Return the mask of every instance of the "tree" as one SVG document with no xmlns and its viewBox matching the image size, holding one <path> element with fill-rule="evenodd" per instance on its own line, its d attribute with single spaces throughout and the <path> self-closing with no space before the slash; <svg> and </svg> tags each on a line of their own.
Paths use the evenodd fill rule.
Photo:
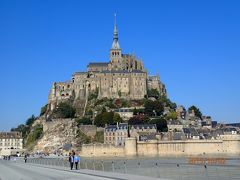
<svg viewBox="0 0 240 180">
<path fill-rule="evenodd" d="M 37 118 L 33 115 L 26 120 L 26 125 L 31 126 L 34 122 L 36 119 Z"/>
<path fill-rule="evenodd" d="M 101 112 L 103 113 L 99 114 L 95 117 L 94 124 L 98 127 L 104 127 L 106 123 L 107 124 L 111 124 L 115 123 L 113 121 L 114 112 Z"/>
<path fill-rule="evenodd" d="M 104 108 L 103 106 L 102 113 L 108 112 L 107 111 L 105 107 Z"/>
<path fill-rule="evenodd" d="M 114 112 L 110 111 L 112 112 L 106 112 L 102 114 L 102 120 L 104 124 L 113 124 L 113 120 Z"/>
<path fill-rule="evenodd" d="M 138 109 L 134 108 L 133 113 L 133 115 L 136 115 L 144 113 L 144 109 Z"/>
<path fill-rule="evenodd" d="M 28 134 L 26 145 L 29 146 L 35 143 L 41 136 L 43 132 L 43 128 L 42 125 L 38 124 L 37 125 L 33 127 L 32 131 Z"/>
<path fill-rule="evenodd" d="M 118 113 L 114 113 L 113 120 L 114 125 L 115 124 L 120 123 L 123 121 L 119 114 Z"/>
<path fill-rule="evenodd" d="M 35 126 L 33 132 L 33 136 L 35 140 L 39 139 L 41 137 L 43 130 L 43 126 L 39 124 Z"/>
<path fill-rule="evenodd" d="M 54 110 L 53 112 L 53 116 L 56 118 L 74 118 L 75 116 L 76 109 L 69 104 L 65 102 L 61 102 Z"/>
<path fill-rule="evenodd" d="M 177 120 L 177 113 L 175 111 L 171 111 L 167 114 L 166 119 L 169 120 Z"/>
<path fill-rule="evenodd" d="M 176 103 L 173 102 L 165 96 L 161 96 L 161 98 L 159 99 L 161 102 L 165 107 L 169 107 L 170 109 L 175 110 L 177 106 Z"/>
<path fill-rule="evenodd" d="M 157 128 L 158 131 L 163 132 L 167 132 L 168 131 L 167 122 L 165 119 L 161 118 L 155 118 L 150 120 L 150 124 L 156 124 Z"/>
<path fill-rule="evenodd" d="M 93 113 L 92 109 L 88 110 L 85 114 L 86 115 L 91 115 L 89 116 L 93 115 Z"/>
<path fill-rule="evenodd" d="M 19 124 L 17 128 L 12 128 L 11 131 L 17 131 L 22 133 L 23 138 L 26 138 L 27 134 L 29 133 L 30 127 L 26 125 L 22 124 L 20 124 L 20 126 Z"/>
<path fill-rule="evenodd" d="M 102 114 L 103 113 L 99 114 L 95 117 L 94 122 L 94 124 L 98 127 L 104 127 L 105 124 L 102 122 Z"/>
<path fill-rule="evenodd" d="M 149 116 L 161 116 L 164 110 L 164 107 L 161 101 L 158 101 L 146 100 L 144 104 L 145 110 L 145 114 L 147 114 Z"/>
<path fill-rule="evenodd" d="M 78 118 L 74 120 L 76 121 L 78 125 L 91 125 L 92 123 L 92 121 L 88 118 L 84 117 L 82 118 Z"/>
<path fill-rule="evenodd" d="M 153 97 L 157 99 L 160 97 L 160 94 L 158 90 L 156 89 L 151 89 L 147 90 L 147 93 L 148 97 Z"/>
<path fill-rule="evenodd" d="M 137 115 L 130 118 L 128 122 L 129 125 L 144 124 L 148 123 L 150 119 L 146 116 L 141 114 L 142 115 Z"/>
<path fill-rule="evenodd" d="M 47 110 L 48 104 L 47 104 L 41 108 L 40 115 L 41 116 L 45 114 Z"/>
<path fill-rule="evenodd" d="M 111 99 L 107 101 L 106 106 L 112 109 L 114 109 L 118 107 L 113 103 L 113 99 L 112 101 Z"/>
<path fill-rule="evenodd" d="M 188 112 L 194 111 L 195 116 L 201 119 L 202 119 L 202 114 L 200 110 L 199 111 L 199 107 L 198 109 L 197 107 L 193 105 L 194 106 L 189 107 Z"/>
</svg>

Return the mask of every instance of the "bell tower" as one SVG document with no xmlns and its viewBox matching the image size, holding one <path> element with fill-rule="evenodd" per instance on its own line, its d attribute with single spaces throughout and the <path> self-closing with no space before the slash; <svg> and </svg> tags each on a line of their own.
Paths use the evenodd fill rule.
<svg viewBox="0 0 240 180">
<path fill-rule="evenodd" d="M 115 17 L 114 26 L 114 33 L 112 46 L 110 50 L 110 57 L 111 69 L 114 70 L 121 70 L 122 68 L 122 53 L 118 40 L 118 31 L 116 21 L 116 12 L 114 16 Z"/>
</svg>

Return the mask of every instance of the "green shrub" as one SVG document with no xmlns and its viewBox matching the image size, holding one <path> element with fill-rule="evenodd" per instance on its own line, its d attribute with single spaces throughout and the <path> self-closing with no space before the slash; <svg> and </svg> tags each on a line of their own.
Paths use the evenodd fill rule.
<svg viewBox="0 0 240 180">
<path fill-rule="evenodd" d="M 43 128 L 41 124 L 37 124 L 37 125 L 33 127 L 32 131 L 29 133 L 26 141 L 26 145 L 28 146 L 35 143 L 42 135 L 43 131 Z"/>
<path fill-rule="evenodd" d="M 75 117 L 76 109 L 70 105 L 71 104 L 65 102 L 61 102 L 53 111 L 53 117 L 56 118 L 73 118 Z"/>
<path fill-rule="evenodd" d="M 104 133 L 102 130 L 101 132 L 97 132 L 93 140 L 95 143 L 104 143 Z"/>
<path fill-rule="evenodd" d="M 44 115 L 45 114 L 47 110 L 48 104 L 47 104 L 41 108 L 40 116 Z"/>
<path fill-rule="evenodd" d="M 76 121 L 78 125 L 92 125 L 92 121 L 88 118 L 84 117 L 82 118 L 78 118 L 74 120 Z"/>
</svg>

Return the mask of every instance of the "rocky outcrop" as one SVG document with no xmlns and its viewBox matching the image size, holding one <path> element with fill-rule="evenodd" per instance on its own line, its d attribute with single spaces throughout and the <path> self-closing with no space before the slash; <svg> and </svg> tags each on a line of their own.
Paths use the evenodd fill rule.
<svg viewBox="0 0 240 180">
<path fill-rule="evenodd" d="M 68 144 L 72 144 L 72 148 L 77 146 L 76 139 L 76 131 L 75 121 L 70 119 L 55 119 L 51 121 L 46 121 L 40 120 L 43 125 L 43 134 L 42 138 L 38 140 L 37 144 L 35 146 L 33 151 L 42 151 L 50 153 L 54 152 L 58 150 L 62 150 L 65 145 Z"/>
</svg>

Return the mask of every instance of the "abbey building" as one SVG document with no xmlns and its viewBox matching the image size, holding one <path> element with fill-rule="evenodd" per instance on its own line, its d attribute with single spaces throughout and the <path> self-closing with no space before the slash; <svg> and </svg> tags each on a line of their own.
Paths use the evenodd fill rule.
<svg viewBox="0 0 240 180">
<path fill-rule="evenodd" d="M 87 72 L 75 72 L 72 76 L 71 81 L 54 83 L 51 89 L 48 100 L 49 105 L 51 110 L 55 107 L 58 102 L 68 99 L 73 98 L 71 99 L 80 100 L 83 104 L 88 97 L 92 93 L 97 93 L 98 99 L 105 98 L 103 97 L 112 98 L 123 98 L 136 100 L 139 99 L 143 99 L 147 95 L 147 91 L 151 89 L 157 89 L 162 96 L 166 94 L 165 86 L 161 82 L 159 76 L 148 76 L 147 70 L 144 67 L 143 62 L 136 58 L 136 56 L 131 54 L 123 54 L 122 50 L 119 43 L 117 26 L 115 21 L 114 27 L 114 31 L 113 40 L 111 48 L 109 52 L 109 62 L 90 62 L 87 67 Z"/>
</svg>

